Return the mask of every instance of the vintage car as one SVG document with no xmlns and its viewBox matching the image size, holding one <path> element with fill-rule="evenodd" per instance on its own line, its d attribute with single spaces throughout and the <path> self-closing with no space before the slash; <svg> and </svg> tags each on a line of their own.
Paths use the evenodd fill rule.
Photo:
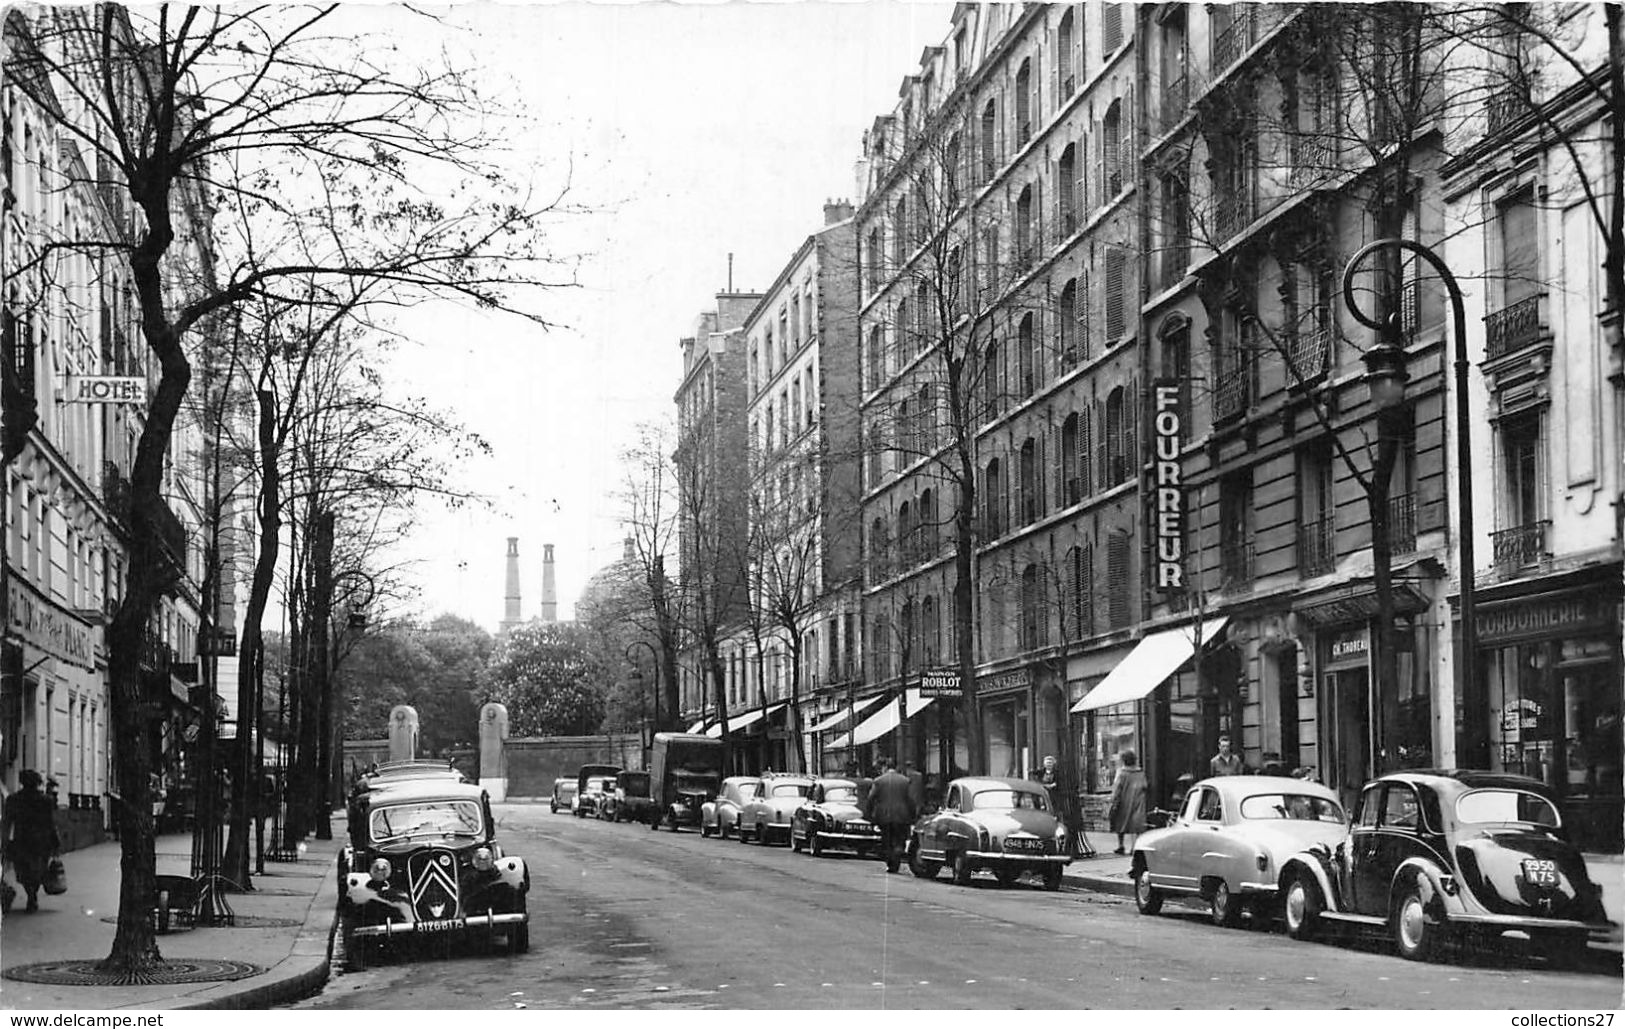
<svg viewBox="0 0 1625 1029">
<path fill-rule="evenodd" d="M 1245 908 L 1260 927 L 1272 920 L 1279 901 L 1279 875 L 1287 860 L 1312 845 L 1337 842 L 1346 831 L 1346 818 L 1335 794 L 1324 786 L 1303 780 L 1276 776 L 1220 776 L 1191 785 L 1169 826 L 1139 835 L 1129 866 L 1137 906 L 1142 914 L 1157 914 L 1168 895 L 1199 897 L 1206 901 L 1214 923 L 1228 927 L 1237 924 Z"/>
<path fill-rule="evenodd" d="M 605 796 L 598 806 L 598 818 L 618 823 L 623 821 L 647 823 L 656 818 L 658 808 L 650 793 L 650 774 L 645 771 L 622 771 L 616 777 L 613 791 Z"/>
<path fill-rule="evenodd" d="M 401 780 L 364 789 L 352 798 L 348 845 L 340 853 L 340 923 L 346 961 L 352 968 L 364 967 L 369 952 L 376 947 L 427 936 L 472 936 L 495 944 L 501 939 L 512 953 L 524 952 L 529 946 L 527 895 L 531 881 L 523 859 L 505 854 L 497 841 L 487 793 L 477 785 L 430 778 Z"/>
<path fill-rule="evenodd" d="M 828 846 L 853 847 L 859 855 L 866 856 L 880 845 L 880 828 L 865 818 L 858 807 L 857 785 L 851 780 L 842 778 L 823 778 L 814 781 L 809 795 L 793 814 L 790 836 L 791 848 L 799 853 L 805 848 L 814 857 L 821 857 Z"/>
<path fill-rule="evenodd" d="M 721 740 L 699 734 L 655 733 L 650 755 L 651 793 L 657 807 L 657 817 L 650 821 L 651 830 L 665 825 L 675 832 L 684 826 L 700 826 L 704 805 L 715 799 L 721 784 L 724 748 Z"/>
<path fill-rule="evenodd" d="M 1454 770 L 1393 772 L 1364 786 L 1345 836 L 1334 844 L 1317 844 L 1289 860 L 1281 874 L 1287 930 L 1295 938 L 1308 938 L 1331 922 L 1388 930 L 1401 956 L 1416 960 L 1429 958 L 1446 935 L 1497 936 L 1515 930 L 1528 936 L 1534 948 L 1562 964 L 1577 961 L 1587 950 L 1589 934 L 1611 929 L 1602 907 L 1600 890 L 1589 878 L 1583 856 L 1569 843 L 1549 787 L 1537 779 L 1502 773 Z"/>
<path fill-rule="evenodd" d="M 596 816 L 599 803 L 614 790 L 616 776 L 620 770 L 619 766 L 592 764 L 580 767 L 577 777 L 577 795 L 573 810 L 576 817 L 584 818 Z"/>
<path fill-rule="evenodd" d="M 551 813 L 556 814 L 561 808 L 573 813 L 577 794 L 577 781 L 575 777 L 557 777 L 554 782 L 549 804 Z"/>
<path fill-rule="evenodd" d="M 811 792 L 814 780 L 809 776 L 790 774 L 774 774 L 763 776 L 761 789 L 744 807 L 740 814 L 738 838 L 742 844 L 753 839 L 765 847 L 777 839 L 790 842 L 794 814 Z"/>
<path fill-rule="evenodd" d="M 985 869 L 993 872 L 1001 885 L 1011 885 L 1024 871 L 1041 874 L 1044 890 L 1056 891 L 1061 885 L 1064 867 L 1071 862 L 1065 826 L 1052 810 L 1047 789 L 1037 782 L 1015 778 L 965 777 L 951 781 L 941 810 L 922 816 L 912 828 L 907 852 L 911 871 L 920 878 L 934 878 L 945 864 L 951 867 L 954 883 L 967 886 L 975 872 Z"/>
<path fill-rule="evenodd" d="M 725 839 L 738 828 L 740 814 L 744 806 L 755 797 L 761 786 L 761 779 L 756 776 L 734 776 L 723 780 L 720 791 L 714 799 L 702 805 L 700 826 L 702 836 L 713 836 Z"/>
</svg>

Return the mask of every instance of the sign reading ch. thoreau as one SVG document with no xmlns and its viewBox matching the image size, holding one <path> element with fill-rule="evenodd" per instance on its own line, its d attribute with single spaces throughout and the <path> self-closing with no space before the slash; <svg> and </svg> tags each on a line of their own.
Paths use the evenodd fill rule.
<svg viewBox="0 0 1625 1029">
<path fill-rule="evenodd" d="M 1153 383 L 1153 423 L 1154 459 L 1153 482 L 1153 519 L 1155 551 L 1154 589 L 1164 592 L 1176 592 L 1184 590 L 1184 507 L 1180 456 L 1183 432 L 1181 401 L 1182 386 L 1179 380 L 1158 380 Z"/>
</svg>

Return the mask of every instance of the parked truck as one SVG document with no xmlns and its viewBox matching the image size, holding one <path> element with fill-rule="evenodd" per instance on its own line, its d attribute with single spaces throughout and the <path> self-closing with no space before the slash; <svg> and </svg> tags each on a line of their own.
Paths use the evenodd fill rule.
<svg viewBox="0 0 1625 1029">
<path fill-rule="evenodd" d="M 655 734 L 651 754 L 651 793 L 658 805 L 657 816 L 650 820 L 651 829 L 657 829 L 664 823 L 674 832 L 683 826 L 699 827 L 702 805 L 716 797 L 722 778 L 724 748 L 721 740 L 698 734 L 664 733 Z"/>
</svg>

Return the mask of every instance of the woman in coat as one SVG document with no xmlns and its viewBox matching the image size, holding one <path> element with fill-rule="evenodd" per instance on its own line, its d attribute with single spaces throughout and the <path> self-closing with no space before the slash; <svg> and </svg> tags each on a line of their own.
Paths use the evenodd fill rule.
<svg viewBox="0 0 1625 1029">
<path fill-rule="evenodd" d="M 1144 773 L 1138 766 L 1136 754 L 1130 749 L 1119 754 L 1120 765 L 1114 780 L 1108 814 L 1111 830 L 1118 835 L 1118 844 L 1114 854 L 1125 855 L 1124 836 L 1129 836 L 1129 848 L 1133 846 L 1135 836 L 1145 828 L 1147 814 L 1146 803 L 1147 785 Z"/>
<path fill-rule="evenodd" d="M 42 778 L 38 772 L 27 768 L 19 774 L 20 790 L 6 798 L 3 809 L 5 853 L 12 862 L 17 878 L 27 897 L 26 911 L 36 911 L 38 907 L 37 895 L 46 875 L 49 862 L 60 846 L 54 822 L 54 803 L 41 789 Z"/>
</svg>

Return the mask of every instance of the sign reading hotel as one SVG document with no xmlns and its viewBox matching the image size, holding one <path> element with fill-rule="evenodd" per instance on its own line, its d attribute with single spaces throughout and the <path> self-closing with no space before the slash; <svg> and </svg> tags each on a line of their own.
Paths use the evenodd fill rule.
<svg viewBox="0 0 1625 1029">
<path fill-rule="evenodd" d="M 65 400 L 75 403 L 122 404 L 147 405 L 147 380 L 141 377 L 105 376 L 68 376 Z"/>
<path fill-rule="evenodd" d="M 1153 385 L 1153 426 L 1154 456 L 1153 487 L 1154 589 L 1161 592 L 1178 592 L 1184 590 L 1185 555 L 1184 506 L 1180 457 L 1183 432 L 1181 401 L 1182 384 L 1177 380 L 1156 380 Z"/>
</svg>

